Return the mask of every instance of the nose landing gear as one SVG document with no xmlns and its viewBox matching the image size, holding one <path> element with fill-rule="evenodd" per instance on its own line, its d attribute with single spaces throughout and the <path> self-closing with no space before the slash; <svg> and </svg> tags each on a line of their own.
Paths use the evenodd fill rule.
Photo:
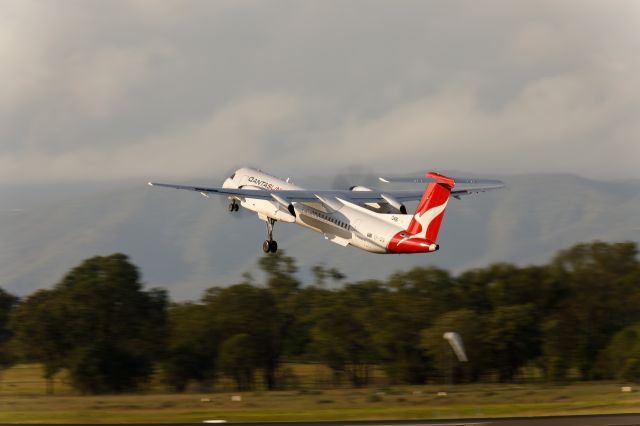
<svg viewBox="0 0 640 426">
<path fill-rule="evenodd" d="M 267 232 L 268 236 L 268 240 L 265 240 L 262 245 L 263 251 L 266 253 L 276 253 L 278 247 L 276 242 L 273 238 L 273 228 L 275 220 L 269 217 L 266 222 Z"/>
<path fill-rule="evenodd" d="M 231 201 L 228 206 L 228 210 L 231 212 L 238 211 L 240 206 L 239 205 L 235 199 Z"/>
</svg>

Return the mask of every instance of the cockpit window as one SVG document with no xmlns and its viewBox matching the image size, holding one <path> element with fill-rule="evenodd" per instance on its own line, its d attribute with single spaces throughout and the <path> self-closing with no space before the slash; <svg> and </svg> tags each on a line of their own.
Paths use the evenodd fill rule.
<svg viewBox="0 0 640 426">
<path fill-rule="evenodd" d="M 230 177 L 230 178 L 232 181 L 235 177 L 235 171 Z"/>
</svg>

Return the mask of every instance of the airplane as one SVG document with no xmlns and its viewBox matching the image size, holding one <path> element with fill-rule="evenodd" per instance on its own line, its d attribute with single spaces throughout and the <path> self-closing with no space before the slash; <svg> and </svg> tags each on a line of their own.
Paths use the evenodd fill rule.
<svg viewBox="0 0 640 426">
<path fill-rule="evenodd" d="M 401 182 L 426 183 L 426 189 L 418 191 L 373 189 L 363 186 L 354 186 L 346 190 L 307 190 L 293 184 L 289 178 L 283 180 L 260 170 L 245 167 L 237 170 L 223 182 L 222 187 L 193 186 L 148 182 L 150 186 L 188 190 L 198 192 L 208 198 L 210 194 L 227 196 L 230 202 L 228 208 L 230 212 L 237 212 L 241 207 L 257 213 L 259 219 L 266 222 L 267 237 L 262 246 L 264 253 L 275 253 L 279 247 L 273 237 L 273 229 L 276 221 L 297 224 L 322 234 L 324 238 L 341 246 L 353 246 L 372 253 L 427 253 L 438 251 L 437 238 L 450 195 L 456 198 L 466 195 L 500 188 L 504 186 L 503 182 L 491 179 L 451 178 L 435 172 L 427 172 L 424 177 L 379 177 L 380 181 L 386 183 Z M 408 215 L 405 202 L 420 200 L 415 213 Z M 456 185 L 471 185 L 462 189 Z"/>
</svg>

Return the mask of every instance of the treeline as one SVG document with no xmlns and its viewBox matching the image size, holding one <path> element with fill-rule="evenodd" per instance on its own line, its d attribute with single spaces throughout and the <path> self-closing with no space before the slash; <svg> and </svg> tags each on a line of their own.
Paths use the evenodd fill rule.
<svg viewBox="0 0 640 426">
<path fill-rule="evenodd" d="M 510 264 L 496 264 L 453 275 L 439 268 L 418 268 L 393 274 L 386 280 L 372 280 L 336 285 L 345 278 L 339 271 L 319 265 L 312 268 L 314 282 L 302 284 L 296 276 L 296 261 L 282 252 L 258 259 L 266 280 L 260 283 L 247 276 L 246 282 L 224 288 L 210 287 L 198 302 L 170 303 L 164 289 L 144 289 L 137 269 L 124 254 L 90 258 L 69 272 L 53 289 L 40 290 L 21 300 L 0 289 L 0 369 L 16 362 L 41 362 L 49 382 L 62 368 L 68 371 L 73 386 L 83 393 L 136 391 L 145 385 L 154 374 L 170 387 L 181 392 L 192 382 L 212 387 L 223 377 L 231 378 L 240 391 L 258 386 L 273 390 L 296 384 L 282 364 L 286 361 L 322 363 L 331 369 L 335 381 L 358 386 L 369 384 L 373 368 L 383 369 L 391 384 L 417 384 L 453 380 L 458 382 L 522 380 L 536 372 L 539 381 L 614 379 L 640 381 L 640 264 L 636 244 L 592 242 L 560 251 L 547 265 L 520 267 Z M 454 330 L 462 336 L 470 362 L 456 363 L 443 333 Z"/>
</svg>

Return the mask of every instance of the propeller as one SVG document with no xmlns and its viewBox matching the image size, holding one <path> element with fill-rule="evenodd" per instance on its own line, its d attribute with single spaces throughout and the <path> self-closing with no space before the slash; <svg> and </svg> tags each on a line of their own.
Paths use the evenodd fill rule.
<svg viewBox="0 0 640 426">
<path fill-rule="evenodd" d="M 331 189 L 348 189 L 354 186 L 369 186 L 374 185 L 377 181 L 377 175 L 364 167 L 359 165 L 353 165 L 348 167 L 346 171 L 339 173 L 334 177 L 331 187 Z"/>
</svg>

